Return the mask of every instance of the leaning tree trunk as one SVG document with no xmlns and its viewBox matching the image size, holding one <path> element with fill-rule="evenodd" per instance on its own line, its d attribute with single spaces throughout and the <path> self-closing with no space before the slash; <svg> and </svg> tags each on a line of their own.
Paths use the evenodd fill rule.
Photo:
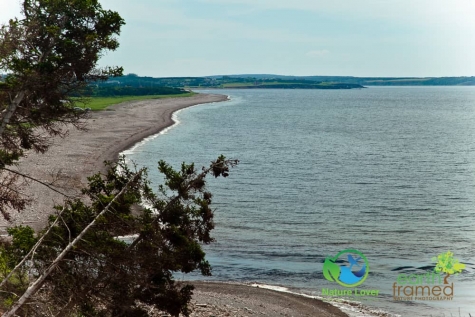
<svg viewBox="0 0 475 317">
<path fill-rule="evenodd" d="M 64 258 L 69 251 L 80 241 L 90 228 L 94 226 L 99 218 L 108 211 L 114 202 L 127 190 L 131 183 L 137 181 L 143 171 L 141 170 L 131 178 L 124 188 L 112 199 L 109 203 L 81 232 L 72 242 L 70 242 L 50 265 L 41 275 L 37 280 L 32 283 L 20 298 L 11 308 L 11 309 L 3 314 L 2 317 L 11 317 L 15 316 L 16 312 L 41 288 L 43 284 L 46 279 L 57 266 Z"/>
<path fill-rule="evenodd" d="M 17 108 L 25 96 L 25 91 L 20 91 L 15 97 L 4 111 L 3 110 L 2 117 L 2 121 L 0 127 L 0 136 L 2 135 L 12 116 L 15 112 Z"/>
<path fill-rule="evenodd" d="M 0 289 L 7 283 L 14 274 L 16 270 L 20 268 L 31 256 L 32 260 L 37 249 L 41 244 L 44 239 L 56 224 L 60 218 L 61 217 L 59 217 L 64 209 L 64 207 L 59 214 L 58 216 L 45 233 L 32 248 L 28 253 L 10 272 L 3 280 L 0 284 Z"/>
</svg>

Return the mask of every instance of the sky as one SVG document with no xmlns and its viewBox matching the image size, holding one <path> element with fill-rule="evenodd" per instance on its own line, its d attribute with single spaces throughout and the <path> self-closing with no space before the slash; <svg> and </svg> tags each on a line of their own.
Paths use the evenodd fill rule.
<svg viewBox="0 0 475 317">
<path fill-rule="evenodd" d="M 325 75 L 369 77 L 408 77 L 475 76 L 475 0 L 134 0 L 100 0 L 103 8 L 117 11 L 126 21 L 119 38 L 120 46 L 115 52 L 108 52 L 100 61 L 100 66 L 115 65 L 123 66 L 126 73 L 157 77 L 174 76 L 195 76 L 237 74 Z M 20 16 L 20 0 L 0 0 L 0 23 L 4 23 L 14 16 Z"/>
</svg>

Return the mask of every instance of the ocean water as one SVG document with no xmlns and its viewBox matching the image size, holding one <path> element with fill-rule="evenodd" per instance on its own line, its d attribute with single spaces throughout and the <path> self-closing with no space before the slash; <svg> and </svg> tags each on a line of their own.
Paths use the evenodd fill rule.
<svg viewBox="0 0 475 317">
<path fill-rule="evenodd" d="M 230 101 L 197 106 L 185 109 L 175 114 L 178 124 L 156 137 L 150 138 L 126 152 L 128 158 L 143 166 L 150 166 L 150 176 L 158 185 L 162 180 L 156 169 L 158 159 L 163 159 L 177 167 L 184 161 L 206 166 L 220 154 L 241 160 L 228 179 L 210 179 L 209 187 L 214 195 L 216 243 L 206 247 L 207 257 L 213 268 L 213 280 L 258 283 L 284 287 L 295 292 L 320 296 L 323 288 L 342 289 L 339 285 L 326 280 L 323 275 L 323 261 L 345 249 L 356 249 L 366 256 L 370 268 L 368 277 L 358 289 L 380 291 L 376 298 L 349 298 L 369 307 L 402 316 L 475 316 L 475 87 L 371 87 L 358 90 L 219 90 L 210 92 L 230 95 Z M 454 296 L 452 301 L 394 301 L 392 288 L 399 274 L 425 274 L 432 271 L 435 263 L 431 258 L 450 250 L 466 267 L 465 272 L 449 278 L 454 284 Z M 184 279 L 200 277 L 179 276 Z"/>
</svg>

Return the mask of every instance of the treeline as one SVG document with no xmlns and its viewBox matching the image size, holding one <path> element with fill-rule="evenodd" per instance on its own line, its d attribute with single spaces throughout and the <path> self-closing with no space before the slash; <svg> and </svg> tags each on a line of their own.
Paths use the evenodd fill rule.
<svg viewBox="0 0 475 317">
<path fill-rule="evenodd" d="M 159 78 L 149 77 L 142 77 L 135 74 L 129 74 L 124 76 L 112 78 L 106 81 L 97 83 L 87 88 L 86 95 L 91 96 L 121 96 L 138 95 L 161 94 L 165 95 L 187 93 L 183 88 L 275 88 L 335 89 L 343 89 L 360 88 L 364 86 L 475 86 L 475 76 L 469 77 L 367 77 L 335 76 L 289 76 L 266 74 L 251 74 L 199 77 L 163 77 Z"/>
<path fill-rule="evenodd" d="M 325 82 L 306 79 L 294 78 L 290 79 L 276 78 L 265 78 L 243 77 L 226 76 L 216 77 L 165 77 L 161 78 L 145 77 L 141 77 L 134 74 L 128 74 L 128 75 L 111 79 L 97 86 L 97 91 L 109 91 L 110 88 L 116 89 L 120 91 L 120 87 L 134 87 L 142 89 L 148 88 L 153 89 L 162 89 L 166 87 L 172 87 L 169 89 L 198 88 L 278 88 L 283 89 L 287 88 L 316 89 L 341 89 L 362 88 L 362 86 L 357 84 L 337 82 Z"/>
<path fill-rule="evenodd" d="M 365 79 L 362 81 L 365 85 L 382 86 L 475 86 L 475 77 L 441 77 L 439 78 L 404 78 L 382 79 Z"/>
<path fill-rule="evenodd" d="M 366 87 L 357 84 L 335 83 L 320 83 L 316 84 L 308 83 L 294 83 L 284 82 L 280 83 L 278 82 L 274 83 L 270 82 L 268 83 L 262 83 L 248 84 L 244 83 L 237 85 L 224 85 L 223 88 L 242 89 L 349 89 L 364 88 Z"/>
<path fill-rule="evenodd" d="M 149 77 L 141 77 L 135 74 L 129 74 L 124 76 L 113 78 L 97 85 L 97 94 L 119 94 L 128 90 L 122 90 L 127 87 L 132 92 L 134 88 L 139 88 L 144 90 L 137 90 L 137 93 L 145 92 L 146 88 L 163 90 L 163 92 L 169 91 L 174 94 L 181 92 L 167 89 L 200 88 L 267 88 L 336 89 L 344 89 L 361 88 L 365 86 L 469 86 L 475 85 L 475 77 L 425 77 L 421 78 L 411 77 L 362 77 L 340 76 L 288 76 L 265 74 L 251 74 L 199 77 L 163 77 L 159 78 Z"/>
<path fill-rule="evenodd" d="M 338 83 L 357 84 L 365 86 L 456 86 L 471 86 L 475 85 L 475 76 L 449 77 L 364 77 L 342 76 L 290 76 L 267 74 L 240 74 L 242 75 L 213 76 L 207 77 L 219 81 L 223 80 L 227 82 L 235 81 L 248 82 L 253 81 L 257 82 L 274 80 L 272 81 L 300 82 L 305 81 L 331 83 Z"/>
<path fill-rule="evenodd" d="M 126 96 L 160 95 L 174 95 L 185 94 L 190 92 L 181 87 L 185 87 L 187 85 L 180 85 L 173 81 L 167 81 L 159 78 L 145 77 L 140 77 L 135 74 L 129 74 L 125 76 L 115 77 L 103 82 L 96 82 L 87 87 L 82 93 L 83 95 L 90 97 L 103 97 Z"/>
<path fill-rule="evenodd" d="M 127 96 L 132 96 L 155 95 L 172 95 L 185 94 L 189 92 L 181 88 L 165 87 L 161 86 L 153 87 L 134 87 L 128 86 L 110 85 L 108 86 L 102 86 L 90 87 L 86 92 L 85 90 L 84 95 L 92 97 L 104 97 Z"/>
<path fill-rule="evenodd" d="M 101 85 L 115 85 L 135 87 L 155 87 L 159 86 L 166 87 L 172 87 L 179 88 L 184 87 L 207 86 L 214 86 L 217 82 L 214 78 L 198 77 L 163 77 L 159 78 L 149 77 L 142 77 L 135 74 L 129 74 L 124 76 L 111 79 Z"/>
</svg>

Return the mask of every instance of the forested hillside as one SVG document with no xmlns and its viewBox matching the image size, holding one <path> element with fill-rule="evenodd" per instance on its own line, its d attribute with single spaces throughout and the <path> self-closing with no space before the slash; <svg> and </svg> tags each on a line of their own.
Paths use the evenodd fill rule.
<svg viewBox="0 0 475 317">
<path fill-rule="evenodd" d="M 102 83 L 96 87 L 97 93 L 123 93 L 125 87 L 129 87 L 126 89 L 138 88 L 145 92 L 145 88 L 152 89 L 162 89 L 166 93 L 165 87 L 169 87 L 185 89 L 192 88 L 242 88 L 255 88 L 270 89 L 268 88 L 293 89 L 297 88 L 304 89 L 345 89 L 362 88 L 365 86 L 452 86 L 456 85 L 465 86 L 470 86 L 475 85 L 475 77 L 440 77 L 434 78 L 430 77 L 420 78 L 404 77 L 406 78 L 390 77 L 361 77 L 339 76 L 288 76 L 264 74 L 212 76 L 202 77 L 163 77 L 159 78 L 149 77 L 141 77 L 135 74 L 129 74 L 125 76 L 118 77 Z M 174 90 L 168 91 L 175 94 L 180 92 Z"/>
</svg>

